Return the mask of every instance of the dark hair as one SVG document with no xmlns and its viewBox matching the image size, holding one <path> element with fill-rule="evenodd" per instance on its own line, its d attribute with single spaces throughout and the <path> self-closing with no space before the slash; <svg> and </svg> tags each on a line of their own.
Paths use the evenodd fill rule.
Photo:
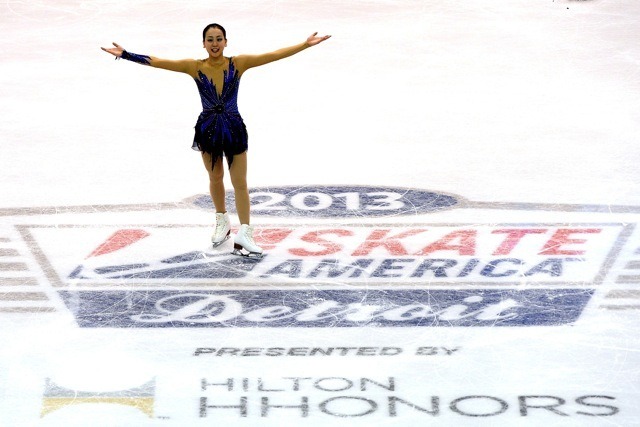
<svg viewBox="0 0 640 427">
<path fill-rule="evenodd" d="M 206 26 L 203 31 L 203 41 L 205 40 L 207 31 L 212 28 L 216 28 L 220 30 L 221 30 L 226 41 L 226 30 L 220 25 L 216 23 L 213 23 Z"/>
</svg>

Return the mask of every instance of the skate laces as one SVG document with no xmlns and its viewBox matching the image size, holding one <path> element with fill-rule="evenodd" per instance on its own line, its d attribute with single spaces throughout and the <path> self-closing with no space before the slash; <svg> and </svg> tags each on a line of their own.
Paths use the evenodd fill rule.
<svg viewBox="0 0 640 427">
<path fill-rule="evenodd" d="M 253 227 L 248 227 L 246 228 L 246 232 L 245 234 L 247 239 L 251 244 L 255 246 L 256 245 L 254 240 L 253 237 Z"/>
<path fill-rule="evenodd" d="M 216 222 L 215 233 L 218 234 L 222 232 L 227 224 L 226 225 L 227 222 L 224 217 L 225 216 L 220 216 L 216 218 Z"/>
</svg>

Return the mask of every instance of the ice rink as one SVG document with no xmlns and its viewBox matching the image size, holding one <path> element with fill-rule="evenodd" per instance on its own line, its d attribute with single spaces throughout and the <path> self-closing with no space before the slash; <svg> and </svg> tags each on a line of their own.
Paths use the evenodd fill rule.
<svg viewBox="0 0 640 427">
<path fill-rule="evenodd" d="M 138 1 L 4 0 L 0 6 L 0 343 L 0 426 L 410 426 L 640 426 L 640 154 L 640 2 L 634 0 L 290 1 Z M 256 238 L 267 254 L 259 260 L 233 256 L 231 240 L 215 250 L 209 244 L 214 222 L 206 172 L 198 153 L 191 150 L 194 125 L 202 106 L 191 77 L 117 60 L 99 49 L 116 41 L 132 52 L 164 58 L 206 58 L 200 32 L 212 21 L 226 26 L 228 42 L 225 56 L 267 52 L 302 42 L 313 32 L 333 35 L 328 41 L 283 60 L 247 71 L 242 77 L 238 106 L 249 131 L 249 181 Z"/>
</svg>

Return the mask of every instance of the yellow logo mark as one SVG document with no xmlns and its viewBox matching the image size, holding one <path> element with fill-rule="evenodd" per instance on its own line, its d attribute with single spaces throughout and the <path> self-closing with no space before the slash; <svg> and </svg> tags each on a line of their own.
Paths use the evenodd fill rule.
<svg viewBox="0 0 640 427">
<path fill-rule="evenodd" d="M 46 378 L 45 390 L 43 396 L 41 418 L 50 413 L 67 406 L 88 403 L 119 404 L 134 407 L 140 410 L 152 419 L 153 411 L 155 396 L 155 378 L 143 385 L 139 387 L 123 390 L 103 392 L 95 392 L 81 391 L 60 387 L 48 378 Z"/>
</svg>

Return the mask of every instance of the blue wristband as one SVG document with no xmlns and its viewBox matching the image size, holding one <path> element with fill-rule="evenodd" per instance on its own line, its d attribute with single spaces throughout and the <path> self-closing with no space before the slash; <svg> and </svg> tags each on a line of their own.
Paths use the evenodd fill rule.
<svg viewBox="0 0 640 427">
<path fill-rule="evenodd" d="M 120 58 L 141 64 L 146 65 L 150 65 L 150 57 L 145 55 L 139 55 L 134 53 L 130 53 L 125 50 L 124 49 Z"/>
</svg>

